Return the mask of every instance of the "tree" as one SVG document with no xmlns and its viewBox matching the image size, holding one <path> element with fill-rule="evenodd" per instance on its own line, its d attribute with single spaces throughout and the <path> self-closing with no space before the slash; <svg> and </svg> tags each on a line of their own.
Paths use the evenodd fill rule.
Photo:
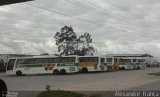
<svg viewBox="0 0 160 97">
<path fill-rule="evenodd" d="M 75 46 L 77 37 L 75 33 L 72 28 L 73 27 L 63 26 L 65 27 L 61 28 L 61 32 L 57 32 L 54 37 L 56 41 L 56 45 L 58 46 L 58 52 L 60 52 L 60 54 L 68 55 L 73 54 L 75 50 Z"/>
<path fill-rule="evenodd" d="M 43 54 L 39 54 L 42 55 L 49 55 L 49 53 L 41 53 Z"/>
<path fill-rule="evenodd" d="M 77 39 L 77 36 L 73 29 L 71 28 L 73 27 L 63 26 L 65 27 L 61 28 L 61 31 L 56 33 L 54 37 L 56 41 L 56 45 L 58 46 L 58 51 L 60 54 L 61 56 L 62 54 L 67 56 L 68 55 L 79 55 L 83 56 L 89 54 L 89 55 L 93 55 L 94 51 L 95 51 L 92 45 L 91 46 L 92 40 L 90 33 L 85 33 L 79 37 Z"/>
<path fill-rule="evenodd" d="M 93 55 L 93 54 L 95 51 L 94 47 L 91 45 L 90 44 L 92 43 L 92 39 L 90 33 L 87 32 L 85 33 L 79 37 L 79 38 L 83 44 L 83 47 L 81 51 L 84 55 Z"/>
</svg>

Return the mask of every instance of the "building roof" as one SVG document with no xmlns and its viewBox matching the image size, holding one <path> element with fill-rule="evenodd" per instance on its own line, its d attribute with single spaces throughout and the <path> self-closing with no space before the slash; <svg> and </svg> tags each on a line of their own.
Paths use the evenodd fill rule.
<svg viewBox="0 0 160 97">
<path fill-rule="evenodd" d="M 106 56 L 121 57 L 154 57 L 152 55 L 148 54 L 106 54 Z"/>
</svg>

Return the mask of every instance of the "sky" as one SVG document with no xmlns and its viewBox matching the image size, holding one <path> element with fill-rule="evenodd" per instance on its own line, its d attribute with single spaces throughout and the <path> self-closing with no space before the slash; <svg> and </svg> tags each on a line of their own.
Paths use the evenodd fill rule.
<svg viewBox="0 0 160 97">
<path fill-rule="evenodd" d="M 108 54 L 142 54 L 147 53 L 160 58 L 160 27 L 160 0 L 35 0 L 30 2 L 14 4 L 10 5 L 0 6 L 0 54 L 39 54 L 48 52 L 49 54 L 57 53 L 57 48 L 54 37 L 55 33 L 60 31 L 61 28 L 66 25 L 72 27 L 77 35 L 80 35 L 88 31 L 91 34 L 93 41 L 92 45 L 94 46 L 96 50 L 95 54 L 101 55 Z"/>
</svg>

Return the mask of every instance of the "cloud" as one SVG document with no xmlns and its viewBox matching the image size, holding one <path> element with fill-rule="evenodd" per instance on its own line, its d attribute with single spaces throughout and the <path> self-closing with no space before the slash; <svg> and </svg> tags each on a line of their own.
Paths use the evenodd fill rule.
<svg viewBox="0 0 160 97">
<path fill-rule="evenodd" d="M 25 3 L 14 4 L 12 5 L 0 6 L 0 40 L 1 44 L 0 45 L 1 49 L 0 53 L 17 53 L 34 54 L 38 54 L 46 52 L 52 53 L 56 53 L 57 49 L 55 45 L 54 34 L 59 31 L 61 27 L 65 25 L 72 26 L 77 35 L 81 35 L 85 32 L 90 32 L 92 36 L 93 40 L 93 46 L 96 47 L 97 54 L 118 53 L 149 53 L 159 57 L 160 53 L 160 38 L 159 27 L 160 23 L 159 16 L 160 1 L 158 0 L 123 0 L 92 0 L 92 2 L 89 0 L 35 0 L 27 3 L 31 4 L 54 11 L 62 13 L 69 15 L 99 24 L 99 25 L 94 24 L 75 19 L 71 17 L 62 15 L 42 9 L 31 6 Z"/>
</svg>

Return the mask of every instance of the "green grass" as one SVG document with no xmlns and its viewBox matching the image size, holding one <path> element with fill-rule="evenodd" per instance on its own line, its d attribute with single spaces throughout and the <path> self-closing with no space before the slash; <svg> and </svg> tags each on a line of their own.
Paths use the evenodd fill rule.
<svg viewBox="0 0 160 97">
<path fill-rule="evenodd" d="M 160 76 L 160 72 L 155 72 L 157 73 L 148 73 L 148 75 L 151 75 Z"/>
<path fill-rule="evenodd" d="M 82 94 L 77 93 L 68 91 L 57 90 L 55 91 L 56 90 L 53 90 L 49 91 L 45 91 L 39 94 L 37 97 L 88 97 Z"/>
</svg>

